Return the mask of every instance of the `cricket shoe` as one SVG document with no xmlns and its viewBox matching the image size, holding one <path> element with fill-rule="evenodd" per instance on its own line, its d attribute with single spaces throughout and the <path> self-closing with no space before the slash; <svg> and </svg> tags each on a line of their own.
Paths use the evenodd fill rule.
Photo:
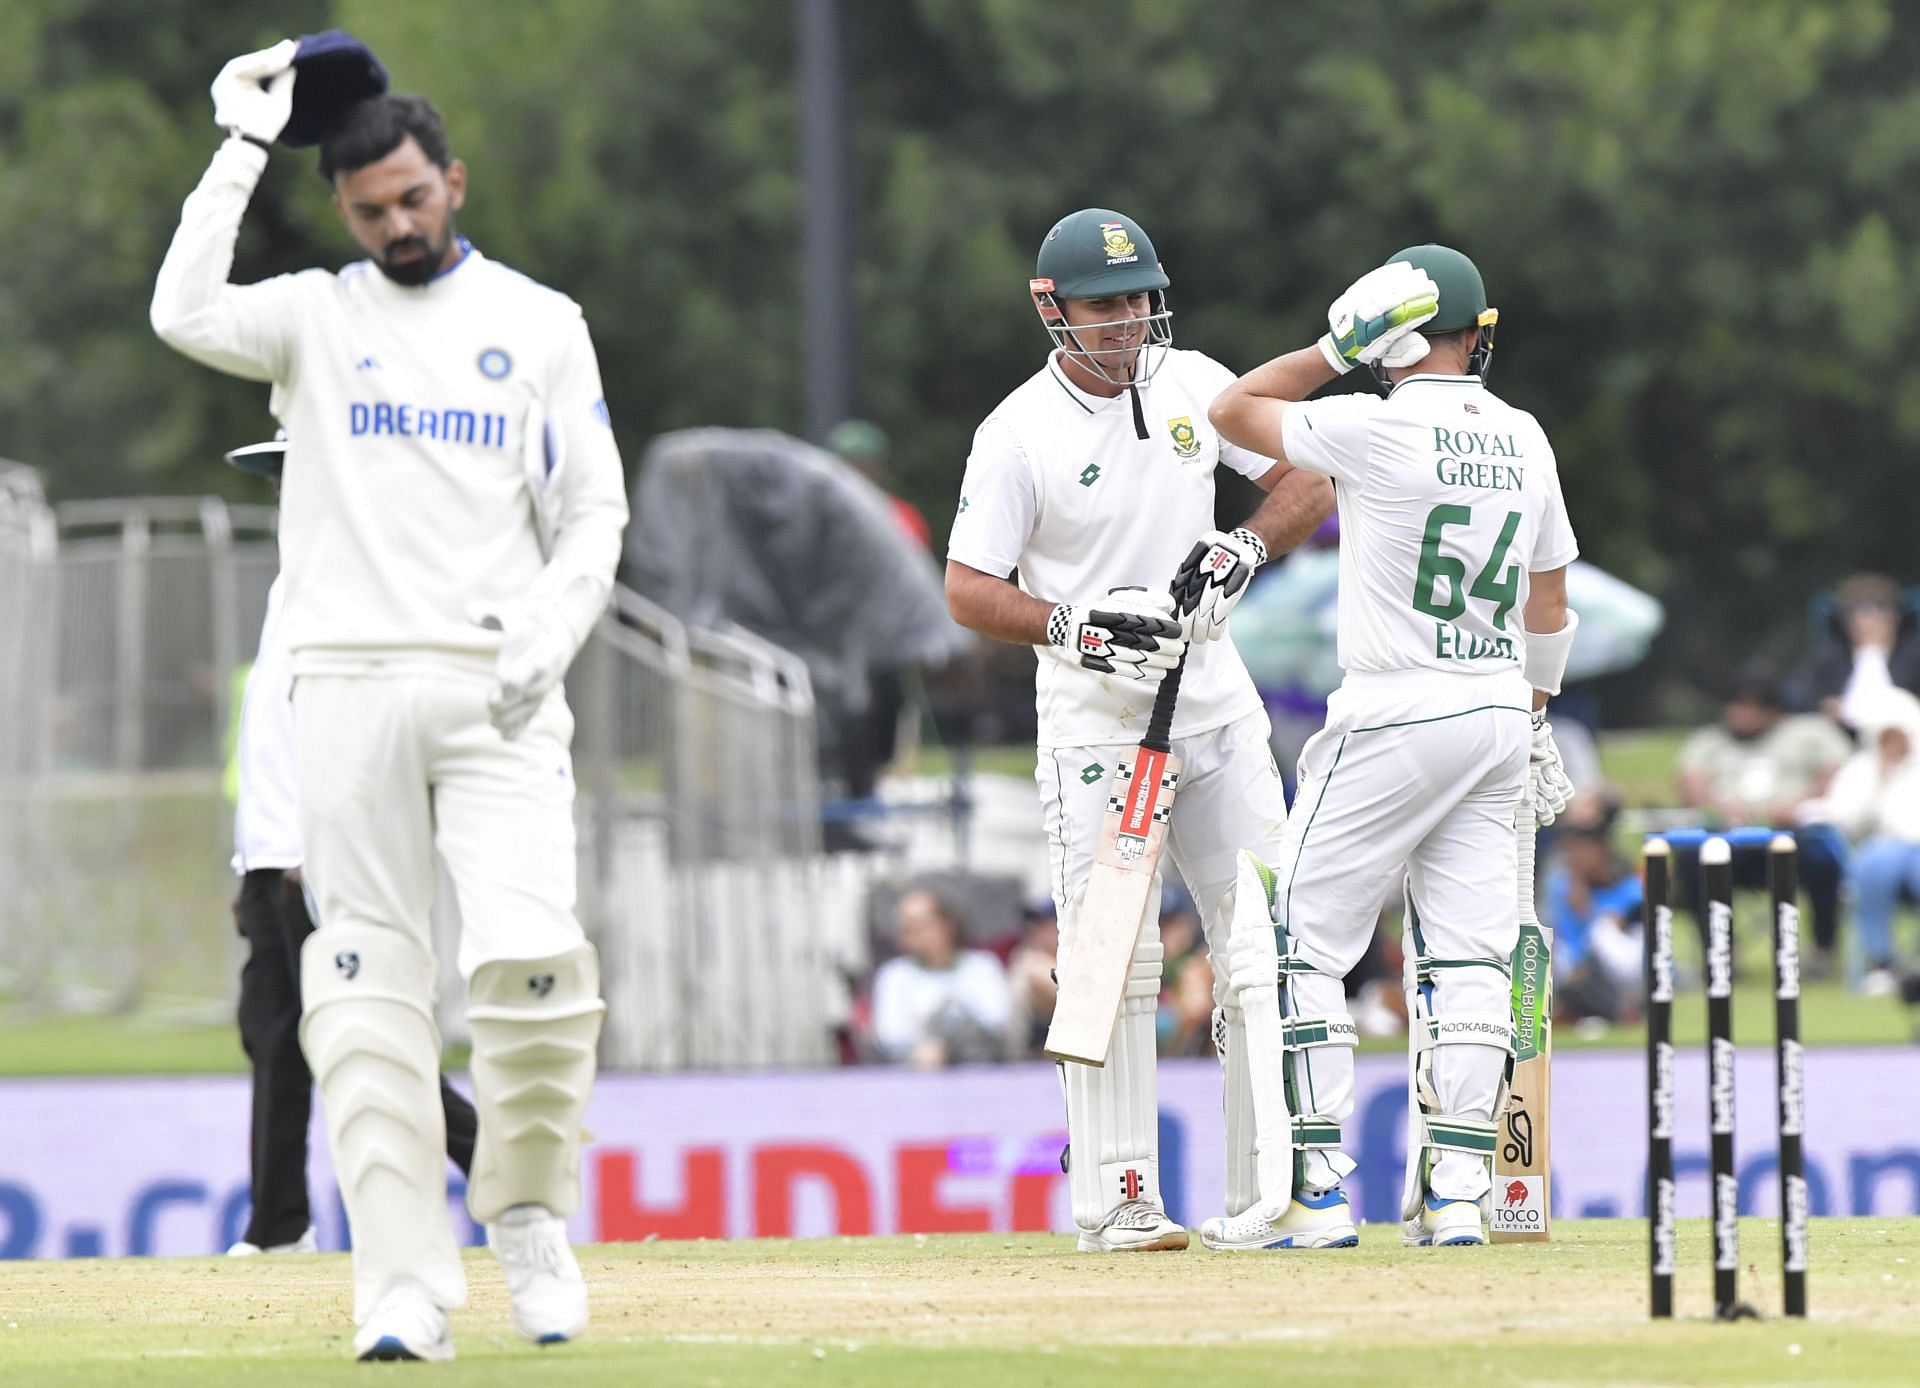
<svg viewBox="0 0 1920 1388">
<path fill-rule="evenodd" d="M 1344 1193 L 1337 1188 L 1316 1194 L 1302 1193 L 1296 1197 L 1278 1221 L 1268 1219 L 1257 1205 L 1237 1216 L 1209 1218 L 1201 1227 L 1201 1242 L 1215 1251 L 1253 1251 L 1284 1248 L 1352 1248 L 1359 1242 L 1350 1207 Z"/>
<path fill-rule="evenodd" d="M 1420 1213 L 1404 1225 L 1403 1242 L 1410 1246 L 1456 1246 L 1485 1245 L 1489 1241 L 1484 1228 L 1480 1200 L 1443 1199 L 1429 1194 L 1424 1199 Z"/>
<path fill-rule="evenodd" d="M 381 1298 L 354 1337 L 354 1352 L 358 1361 L 451 1361 L 454 1357 L 447 1312 L 434 1302 L 424 1287 L 410 1279 L 396 1282 Z"/>
<path fill-rule="evenodd" d="M 247 1257 L 265 1254 L 275 1255 L 286 1254 L 310 1254 L 319 1252 L 315 1226 L 309 1225 L 299 1238 L 293 1242 L 263 1247 L 243 1240 L 232 1245 L 226 1252 L 227 1257 Z"/>
<path fill-rule="evenodd" d="M 1115 1252 L 1184 1250 L 1189 1244 L 1188 1230 L 1170 1220 L 1159 1206 L 1145 1199 L 1125 1200 L 1112 1210 L 1103 1224 L 1096 1230 L 1081 1230 L 1078 1240 L 1078 1250 L 1082 1252 Z"/>
<path fill-rule="evenodd" d="M 589 1321 L 586 1285 L 567 1239 L 564 1221 L 542 1205 L 526 1204 L 509 1208 L 498 1221 L 487 1226 L 488 1241 L 506 1276 L 514 1326 L 524 1337 L 540 1344 L 562 1343 L 579 1335 Z"/>
</svg>

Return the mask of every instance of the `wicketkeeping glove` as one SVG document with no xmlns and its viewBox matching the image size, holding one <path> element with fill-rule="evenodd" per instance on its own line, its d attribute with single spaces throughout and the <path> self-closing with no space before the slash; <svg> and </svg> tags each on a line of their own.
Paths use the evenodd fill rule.
<svg viewBox="0 0 1920 1388">
<path fill-rule="evenodd" d="M 1246 590 L 1255 571 L 1268 559 L 1267 547 L 1257 534 L 1244 527 L 1228 533 L 1210 530 L 1195 543 L 1178 570 L 1172 584 L 1175 607 L 1193 642 L 1207 642 L 1224 634 L 1228 615 Z"/>
<path fill-rule="evenodd" d="M 292 113 L 293 84 L 297 75 L 292 65 L 299 44 L 291 38 L 268 48 L 232 59 L 222 69 L 211 86 L 217 126 L 263 145 L 271 145 L 284 129 Z"/>
<path fill-rule="evenodd" d="M 1397 261 L 1366 272 L 1330 306 L 1328 313 L 1329 333 L 1318 341 L 1321 352 L 1336 371 L 1344 373 L 1358 363 L 1405 366 L 1427 354 L 1427 343 L 1415 330 L 1438 312 L 1438 289 L 1428 274 L 1409 263 Z"/>
<path fill-rule="evenodd" d="M 1544 707 L 1533 712 L 1529 772 L 1530 788 L 1536 823 L 1540 827 L 1551 825 L 1572 799 L 1574 789 L 1565 771 Z"/>
<path fill-rule="evenodd" d="M 1058 604 L 1050 614 L 1047 632 L 1049 643 L 1070 653 L 1084 669 L 1156 684 L 1179 663 L 1189 641 L 1180 623 L 1174 619 L 1172 598 L 1169 593 L 1130 587 L 1112 589 L 1105 599 L 1089 605 Z"/>
</svg>

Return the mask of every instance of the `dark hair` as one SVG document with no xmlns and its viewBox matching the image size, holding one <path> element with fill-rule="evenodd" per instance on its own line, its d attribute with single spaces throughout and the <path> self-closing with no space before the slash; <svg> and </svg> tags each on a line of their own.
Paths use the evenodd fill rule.
<svg viewBox="0 0 1920 1388">
<path fill-rule="evenodd" d="M 1777 710 L 1785 708 L 1782 680 L 1778 667 L 1762 657 L 1750 661 L 1735 671 L 1729 703 L 1753 705 Z"/>
<path fill-rule="evenodd" d="M 452 161 L 443 119 L 431 102 L 421 95 L 385 93 L 353 104 L 320 142 L 318 171 L 321 178 L 331 184 L 337 172 L 358 170 L 387 157 L 411 135 L 428 159 L 444 171 Z"/>
</svg>

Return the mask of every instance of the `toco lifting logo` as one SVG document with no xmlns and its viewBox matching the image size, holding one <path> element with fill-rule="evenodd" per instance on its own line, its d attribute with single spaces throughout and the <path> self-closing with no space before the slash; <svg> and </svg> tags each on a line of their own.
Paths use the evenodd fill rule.
<svg viewBox="0 0 1920 1388">
<path fill-rule="evenodd" d="M 1201 446 L 1190 417 L 1184 416 L 1167 421 L 1176 455 L 1183 459 L 1192 459 L 1199 454 Z"/>
<path fill-rule="evenodd" d="M 1528 1190 L 1525 1181 L 1516 1179 L 1509 1182 L 1505 1191 L 1503 1204 L 1507 1206 L 1521 1205 L 1527 1200 Z"/>
<path fill-rule="evenodd" d="M 1107 222 L 1100 225 L 1103 244 L 1108 254 L 1107 265 L 1130 263 L 1138 259 L 1137 249 L 1123 223 L 1119 222 Z"/>
</svg>

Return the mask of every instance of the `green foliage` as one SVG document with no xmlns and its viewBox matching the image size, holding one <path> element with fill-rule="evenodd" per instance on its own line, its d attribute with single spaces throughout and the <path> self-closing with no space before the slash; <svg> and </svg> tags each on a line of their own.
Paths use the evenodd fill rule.
<svg viewBox="0 0 1920 1388">
<path fill-rule="evenodd" d="M 1884 0 L 1405 0 L 1108 0 L 845 0 L 855 128 L 860 407 L 893 433 L 900 486 L 945 530 L 973 428 L 1045 350 L 1024 290 L 1038 238 L 1061 213 L 1083 205 L 1119 206 L 1148 226 L 1170 269 L 1178 341 L 1244 369 L 1315 334 L 1328 300 L 1378 257 L 1419 239 L 1450 240 L 1475 255 L 1502 315 L 1496 386 L 1548 424 L 1587 556 L 1669 599 L 1672 630 L 1655 657 L 1666 676 L 1708 683 L 1751 643 L 1792 650 L 1808 593 L 1861 566 L 1915 580 L 1903 456 L 1920 438 L 1920 368 L 1905 314 L 1920 283 L 1920 191 L 1907 174 L 1920 150 L 1920 15 Z M 310 0 L 270 8 L 228 0 L 10 0 L 0 31 L 0 451 L 44 466 L 58 495 L 246 486 L 209 462 L 266 427 L 259 388 L 221 380 L 168 354 L 147 331 L 144 302 L 178 206 L 214 142 L 205 87 L 225 57 L 284 33 L 344 23 L 380 50 L 401 86 L 434 95 L 475 178 L 464 226 L 489 252 L 578 297 L 596 331 L 620 436 L 631 458 L 658 431 L 702 422 L 797 428 L 809 328 L 799 309 L 799 168 L 792 7 L 777 0 L 564 0 L 543 6 Z M 280 155 L 250 214 L 237 275 L 352 258 L 307 158 Z"/>
</svg>

